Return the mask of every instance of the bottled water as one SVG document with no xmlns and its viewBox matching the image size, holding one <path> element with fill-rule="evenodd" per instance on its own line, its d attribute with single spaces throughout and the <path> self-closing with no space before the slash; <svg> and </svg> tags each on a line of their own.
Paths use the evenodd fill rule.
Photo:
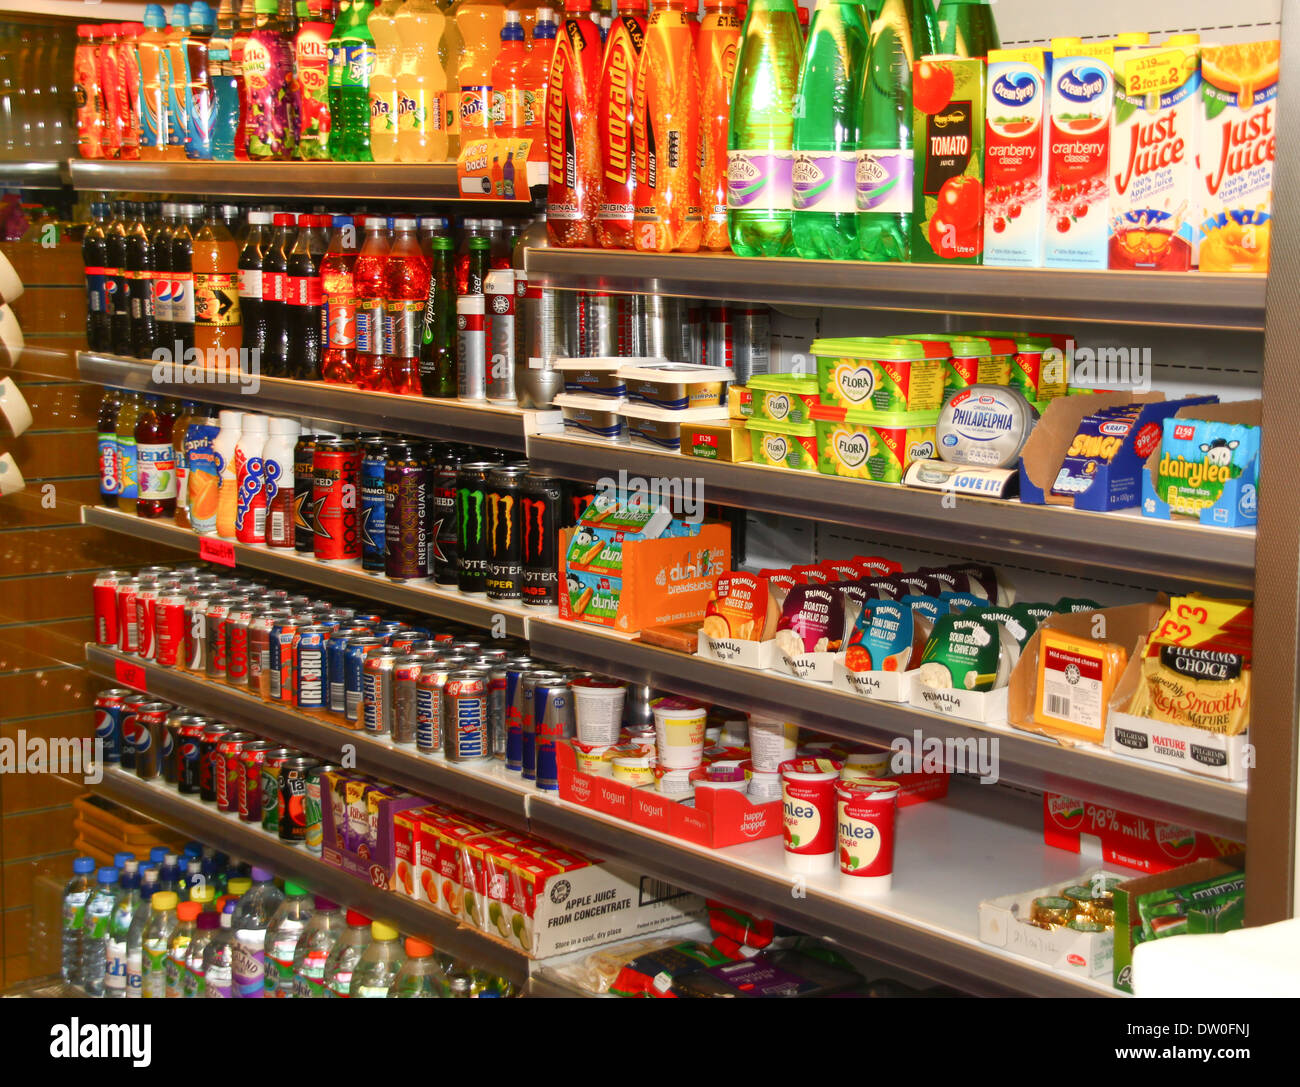
<svg viewBox="0 0 1300 1087">
<path fill-rule="evenodd" d="M 95 860 L 90 857 L 77 857 L 73 863 L 73 877 L 65 886 L 62 909 L 62 979 L 72 984 L 79 984 L 82 976 L 81 967 L 86 908 L 92 889 L 90 874 L 95 870 Z"/>
<path fill-rule="evenodd" d="M 142 932 L 142 953 L 141 996 L 145 998 L 166 998 L 166 966 L 171 940 L 178 927 L 177 909 L 178 901 L 176 893 L 171 891 L 157 891 L 152 897 L 147 921 Z"/>
<path fill-rule="evenodd" d="M 80 983 L 89 996 L 100 997 L 104 995 L 108 935 L 118 891 L 118 870 L 113 867 L 103 867 L 98 870 L 96 885 L 86 904 L 81 957 Z"/>
<path fill-rule="evenodd" d="M 140 900 L 133 910 L 126 940 L 126 996 L 132 998 L 142 997 L 143 971 L 143 941 L 144 931 L 151 914 L 150 909 L 152 897 L 158 890 L 158 871 L 156 867 L 148 867 L 143 873 L 140 894 Z"/>
<path fill-rule="evenodd" d="M 287 998 L 294 995 L 294 962 L 296 949 L 305 928 L 314 913 L 314 905 L 311 897 L 301 885 L 285 880 L 285 897 L 276 910 L 267 928 L 265 940 L 265 997 Z"/>
<path fill-rule="evenodd" d="M 222 918 L 210 910 L 205 910 L 198 915 L 196 934 L 187 949 L 182 980 L 182 999 L 206 997 L 206 971 L 205 962 L 208 949 L 218 934 Z"/>
<path fill-rule="evenodd" d="M 405 959 L 397 931 L 383 922 L 376 921 L 371 924 L 371 941 L 358 960 L 352 979 L 349 995 L 354 998 L 386 998 Z"/>
<path fill-rule="evenodd" d="M 405 941 L 406 961 L 398 971 L 388 993 L 389 998 L 441 998 L 443 994 L 442 972 L 435 958 L 432 946 L 409 936 Z"/>
<path fill-rule="evenodd" d="M 326 966 L 330 953 L 338 943 L 345 930 L 345 923 L 337 905 L 321 896 L 315 896 L 315 913 L 307 923 L 299 939 L 293 955 L 293 996 L 301 998 L 323 998 L 329 995 L 326 985 Z"/>
<path fill-rule="evenodd" d="M 230 998 L 234 996 L 233 969 L 236 941 L 236 936 L 231 926 L 237 903 L 234 899 L 227 901 L 220 919 L 220 926 L 211 937 L 203 957 L 203 968 L 204 981 L 202 995 L 208 998 Z"/>
<path fill-rule="evenodd" d="M 106 998 L 124 998 L 128 995 L 127 942 L 133 918 L 142 901 L 140 890 L 141 879 L 138 862 L 132 858 L 122 864 L 117 894 L 111 913 L 105 949 L 104 994 Z"/>
<path fill-rule="evenodd" d="M 233 966 L 234 995 L 243 998 L 260 998 L 264 995 L 266 971 L 266 929 L 285 895 L 272 882 L 272 873 L 262 867 L 254 867 L 251 872 L 251 886 L 238 900 L 231 924 L 236 937 Z"/>
<path fill-rule="evenodd" d="M 371 920 L 355 910 L 348 910 L 346 916 L 347 927 L 329 954 L 325 967 L 325 981 L 328 994 L 333 997 L 349 997 L 355 969 L 371 938 Z"/>
</svg>

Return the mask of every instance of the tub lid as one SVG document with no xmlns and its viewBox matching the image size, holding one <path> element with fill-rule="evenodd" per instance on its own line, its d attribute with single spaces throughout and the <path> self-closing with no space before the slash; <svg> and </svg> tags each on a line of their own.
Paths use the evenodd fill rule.
<svg viewBox="0 0 1300 1087">
<path fill-rule="evenodd" d="M 813 406 L 810 412 L 811 419 L 826 422 L 847 422 L 866 427 L 885 428 L 911 428 L 936 425 L 940 410 L 903 412 L 880 412 L 861 409 L 849 409 L 832 405 Z"/>
<path fill-rule="evenodd" d="M 767 374 L 751 376 L 746 386 L 752 390 L 784 392 L 788 393 L 817 395 L 819 391 L 819 384 L 816 375 L 801 375 L 783 373 L 779 374 Z"/>
<path fill-rule="evenodd" d="M 554 397 L 553 402 L 556 406 L 610 413 L 617 413 L 629 402 L 623 397 L 596 396 L 573 393 L 560 393 Z"/>
<path fill-rule="evenodd" d="M 1031 352 L 1044 350 L 1054 345 L 1053 338 L 1045 335 L 1001 330 L 981 330 L 966 334 L 983 338 L 992 343 L 995 354 L 1010 353 L 997 341 L 1003 341 L 1010 346 L 1010 350 Z"/>
<path fill-rule="evenodd" d="M 932 342 L 927 343 L 925 337 L 866 337 L 818 339 L 813 342 L 810 349 L 812 354 L 822 357 L 840 357 L 874 359 L 893 361 L 919 361 L 929 358 L 943 358 L 948 356 L 948 351 L 940 344 Z M 944 337 L 928 337 L 932 341 L 940 340 Z"/>
<path fill-rule="evenodd" d="M 734 377 L 734 371 L 729 367 L 713 366 L 657 360 L 623 359 L 617 375 L 624 379 L 690 384 L 709 382 L 730 382 Z"/>
<path fill-rule="evenodd" d="M 631 364 L 650 365 L 668 363 L 666 359 L 658 358 L 630 359 L 626 357 L 593 357 L 589 358 L 558 358 L 553 361 L 553 368 L 560 371 L 616 371 L 622 366 Z"/>
<path fill-rule="evenodd" d="M 752 431 L 777 433 L 795 436 L 816 436 L 816 424 L 810 419 L 804 423 L 798 424 L 786 422 L 775 422 L 770 420 L 755 418 L 750 418 L 744 424 L 746 429 Z"/>
<path fill-rule="evenodd" d="M 946 346 L 948 357 L 958 358 L 985 357 L 997 354 L 1009 354 L 1015 349 L 1010 339 L 996 346 L 987 338 L 967 333 L 952 334 L 932 333 L 913 333 L 918 340 L 925 340 Z M 1003 350 L 997 350 L 998 346 L 1002 346 Z"/>
<path fill-rule="evenodd" d="M 728 418 L 728 408 L 724 405 L 699 408 L 670 409 L 649 405 L 635 401 L 629 401 L 619 407 L 619 411 L 624 417 L 654 421 L 684 424 L 706 422 L 725 422 Z"/>
</svg>

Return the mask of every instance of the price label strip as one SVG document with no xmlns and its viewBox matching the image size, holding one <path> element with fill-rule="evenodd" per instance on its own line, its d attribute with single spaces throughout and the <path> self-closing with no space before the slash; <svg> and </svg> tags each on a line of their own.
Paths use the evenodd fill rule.
<svg viewBox="0 0 1300 1087">
<path fill-rule="evenodd" d="M 199 541 L 199 555 L 201 559 L 233 569 L 236 565 L 235 549 L 233 543 L 206 536 L 202 536 Z"/>
<path fill-rule="evenodd" d="M 1011 498 L 1018 492 L 1019 470 L 958 465 L 936 460 L 916 460 L 910 464 L 904 474 L 903 483 L 910 487 L 989 498 Z"/>
<path fill-rule="evenodd" d="M 121 660 L 115 660 L 114 664 L 115 678 L 119 684 L 143 692 L 147 691 L 145 668 L 141 665 Z"/>
</svg>

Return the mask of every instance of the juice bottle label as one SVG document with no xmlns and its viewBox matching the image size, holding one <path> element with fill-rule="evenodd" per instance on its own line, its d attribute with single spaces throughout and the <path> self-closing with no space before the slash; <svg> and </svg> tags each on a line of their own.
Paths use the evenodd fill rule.
<svg viewBox="0 0 1300 1087">
<path fill-rule="evenodd" d="M 166 995 L 166 971 L 167 949 L 165 944 L 158 941 L 151 941 L 144 945 L 142 955 L 142 974 L 141 997 L 163 999 Z"/>
<path fill-rule="evenodd" d="M 240 324 L 238 273 L 194 273 L 194 315 L 196 323 L 206 325 L 230 326 Z"/>
<path fill-rule="evenodd" d="M 235 516 L 235 530 L 238 540 L 247 543 L 265 542 L 265 475 L 263 458 L 259 456 L 245 458 L 236 450 L 237 494 Z"/>
<path fill-rule="evenodd" d="M 215 424 L 192 423 L 187 427 L 184 448 L 187 485 L 187 500 L 191 526 L 198 534 L 211 534 L 216 528 L 218 496 L 222 467 L 222 458 L 213 445 L 219 430 Z"/>
<path fill-rule="evenodd" d="M 340 88 L 359 88 L 368 90 L 375 63 L 375 52 L 372 43 L 363 41 L 353 41 L 342 44 L 342 62 L 340 68 Z"/>
<path fill-rule="evenodd" d="M 856 210 L 860 212 L 875 212 L 885 214 L 910 214 L 913 209 L 914 152 L 910 149 L 860 149 L 857 154 L 855 173 Z"/>
<path fill-rule="evenodd" d="M 459 119 L 462 141 L 489 137 L 491 129 L 491 110 L 492 88 L 488 86 L 461 86 L 459 98 Z"/>
<path fill-rule="evenodd" d="M 120 435 L 116 438 L 119 488 L 117 492 L 121 497 L 128 499 L 138 499 L 138 458 L 136 441 L 133 437 L 125 438 Z"/>
<path fill-rule="evenodd" d="M 599 197 L 600 173 L 600 139 L 578 138 L 578 133 L 585 133 L 595 115 L 600 58 L 599 30 L 591 20 L 583 15 L 563 18 L 559 27 L 546 92 L 546 127 L 549 157 L 548 180 L 548 234 L 552 243 L 563 247 L 594 244 L 594 218 Z"/>
<path fill-rule="evenodd" d="M 701 130 L 702 155 L 701 174 L 701 194 L 706 220 L 702 241 L 704 248 L 719 250 L 729 249 L 727 221 L 728 160 L 727 147 L 730 100 L 738 51 L 741 23 L 734 11 L 705 15 L 699 42 L 702 87 Z"/>
<path fill-rule="evenodd" d="M 142 70 L 140 111 L 141 127 L 141 147 L 155 149 L 163 147 L 167 139 L 167 120 L 166 75 L 164 49 L 154 42 L 140 44 L 139 50 Z"/>
<path fill-rule="evenodd" d="M 291 94 L 293 67 L 293 57 L 288 43 L 271 32 L 254 32 L 246 41 L 243 52 L 243 72 L 248 104 L 248 153 L 251 158 L 284 158 L 296 148 L 297 135 L 296 107 Z"/>
<path fill-rule="evenodd" d="M 398 116 L 397 123 L 399 132 L 413 132 L 420 133 L 442 131 L 445 125 L 446 95 L 442 91 L 433 92 L 427 91 L 422 88 L 416 88 L 409 91 L 399 89 L 398 98 Z"/>
<path fill-rule="evenodd" d="M 177 479 L 175 453 L 171 444 L 139 443 L 137 447 L 138 467 L 138 497 L 142 500 L 167 500 L 177 498 Z"/>
<path fill-rule="evenodd" d="M 104 158 L 105 97 L 100 84 L 94 46 L 79 46 L 74 56 L 74 91 L 76 103 L 80 154 L 83 158 Z"/>
<path fill-rule="evenodd" d="M 266 514 L 265 534 L 268 545 L 283 548 L 294 547 L 294 483 L 292 462 L 284 463 L 272 458 L 265 458 L 263 466 Z"/>
<path fill-rule="evenodd" d="M 1026 267 L 1041 266 L 1045 199 L 1045 157 L 1044 137 L 1048 121 L 1047 92 L 1050 55 L 1039 49 L 990 51 L 987 76 L 985 148 L 984 262 L 989 265 Z"/>
<path fill-rule="evenodd" d="M 794 155 L 792 151 L 728 150 L 728 208 L 739 211 L 770 211 L 791 210 L 792 200 Z"/>
<path fill-rule="evenodd" d="M 646 43 L 642 16 L 624 13 L 615 19 L 607 39 L 599 96 L 600 127 L 602 134 L 602 191 L 597 213 L 597 239 L 603 248 L 630 248 L 632 244 L 631 224 L 634 216 L 634 189 L 636 182 L 634 167 L 634 93 L 638 59 Z"/>
<path fill-rule="evenodd" d="M 357 298 L 349 296 L 334 296 L 327 300 L 326 324 L 329 347 L 335 349 L 350 349 L 357 345 L 357 327 L 358 321 Z"/>
<path fill-rule="evenodd" d="M 978 58 L 930 58 L 915 65 L 913 79 L 914 94 L 913 129 L 916 146 L 923 159 L 914 177 L 913 261 L 979 263 L 983 246 L 983 195 L 982 176 L 984 133 L 985 62 Z"/>
<path fill-rule="evenodd" d="M 184 42 L 172 46 L 165 51 L 164 58 L 167 68 L 167 91 L 168 113 L 167 144 L 173 147 L 183 147 L 187 144 L 189 122 L 186 91 L 189 81 Z"/>
<path fill-rule="evenodd" d="M 298 35 L 295 42 L 297 112 L 299 127 L 299 155 L 304 159 L 318 159 L 327 157 L 326 143 L 331 126 L 331 118 L 328 94 L 330 77 L 328 43 L 333 26 L 320 22 L 305 22 L 300 24 Z"/>
<path fill-rule="evenodd" d="M 97 434 L 97 441 L 100 477 L 100 489 L 102 494 L 109 495 L 118 493 L 118 453 L 116 435 L 109 432 Z"/>
<path fill-rule="evenodd" d="M 1107 240 L 1109 232 L 1111 132 L 1110 125 L 1114 104 L 1113 51 L 1110 45 L 1086 46 L 1053 57 L 1050 82 L 1044 250 L 1044 262 L 1047 267 L 1107 268 Z"/>
<path fill-rule="evenodd" d="M 1271 224 L 1272 179 L 1276 148 L 1279 41 L 1267 41 L 1242 45 L 1206 47 L 1202 51 L 1202 114 L 1200 140 L 1201 224 L 1199 267 L 1206 272 L 1268 271 Z"/>
<path fill-rule="evenodd" d="M 376 80 L 371 83 L 369 96 L 370 108 L 370 125 L 372 138 L 379 137 L 396 132 L 397 120 L 397 110 L 395 90 L 391 85 L 391 79 L 384 82 L 390 85 L 383 88 L 383 94 L 377 85 L 380 81 Z"/>
<path fill-rule="evenodd" d="M 856 175 L 857 151 L 819 152 L 795 152 L 792 168 L 792 208 L 799 211 L 835 213 L 854 213 L 857 209 Z"/>
<path fill-rule="evenodd" d="M 520 87 L 510 87 L 498 89 L 494 87 L 492 91 L 492 102 L 490 120 L 493 127 L 504 126 L 509 132 L 514 132 L 523 127 L 525 123 L 525 90 Z"/>
</svg>

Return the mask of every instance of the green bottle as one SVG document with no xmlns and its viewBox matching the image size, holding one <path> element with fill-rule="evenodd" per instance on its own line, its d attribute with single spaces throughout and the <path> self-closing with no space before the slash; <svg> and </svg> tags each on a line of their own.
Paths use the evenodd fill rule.
<svg viewBox="0 0 1300 1087">
<path fill-rule="evenodd" d="M 938 34 L 938 53 L 966 57 L 987 57 L 990 50 L 1001 48 L 993 13 L 987 0 L 941 0 L 936 15 Z"/>
<path fill-rule="evenodd" d="M 929 0 L 885 0 L 871 26 L 868 57 L 858 98 L 857 221 L 858 250 L 862 258 L 873 261 L 907 261 L 910 257 L 913 198 L 912 65 L 916 58 L 938 52 L 936 23 Z"/>
<path fill-rule="evenodd" d="M 432 257 L 429 290 L 422 324 L 419 369 L 422 394 L 430 398 L 455 398 L 458 394 L 458 347 L 454 242 L 449 238 L 438 234 L 432 240 Z"/>
<path fill-rule="evenodd" d="M 368 26 L 368 18 L 375 5 L 369 0 L 357 0 L 339 16 L 330 43 L 337 41 L 339 47 L 330 54 L 330 78 L 331 92 L 335 83 L 337 66 L 337 111 L 332 110 L 329 152 L 334 161 L 371 162 L 369 84 L 375 61 L 375 44 Z"/>
</svg>

